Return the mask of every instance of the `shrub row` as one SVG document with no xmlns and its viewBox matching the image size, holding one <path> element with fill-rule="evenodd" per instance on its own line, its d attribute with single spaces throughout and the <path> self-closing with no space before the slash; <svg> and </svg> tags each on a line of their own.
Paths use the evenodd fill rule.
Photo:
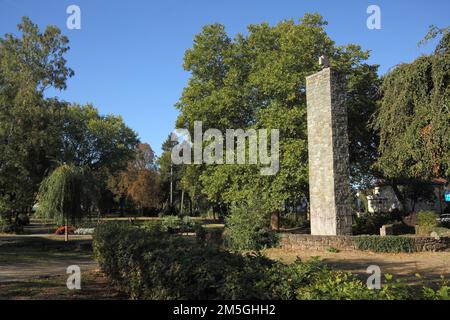
<svg viewBox="0 0 450 320">
<path fill-rule="evenodd" d="M 365 283 L 352 274 L 330 270 L 323 266 L 317 259 L 306 262 L 297 261 L 288 265 L 270 260 L 260 255 L 247 255 L 233 254 L 215 247 L 202 246 L 186 237 L 130 226 L 123 224 L 108 223 L 99 225 L 94 234 L 93 245 L 95 256 L 105 274 L 133 299 L 303 299 L 404 299 L 421 298 L 434 299 L 448 296 L 450 289 L 445 283 L 437 290 L 429 289 L 414 293 L 405 285 L 387 280 L 380 290 L 369 290 Z"/>
<path fill-rule="evenodd" d="M 152 230 L 159 229 L 159 231 L 171 233 L 178 233 L 195 232 L 197 228 L 201 225 L 200 223 L 195 221 L 187 216 L 181 218 L 177 216 L 166 216 L 159 220 L 151 220 L 144 222 L 143 226 L 147 229 Z"/>
<path fill-rule="evenodd" d="M 416 251 L 415 245 L 415 241 L 413 237 L 391 236 L 379 237 L 381 236 L 359 236 L 355 237 L 354 241 L 356 249 L 360 250 L 377 252 L 398 253 L 403 252 L 407 252 L 407 253 Z"/>
</svg>

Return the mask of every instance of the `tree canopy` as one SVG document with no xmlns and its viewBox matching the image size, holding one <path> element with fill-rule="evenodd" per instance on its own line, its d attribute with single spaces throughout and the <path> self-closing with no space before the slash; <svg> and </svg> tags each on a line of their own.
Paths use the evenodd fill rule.
<svg viewBox="0 0 450 320">
<path fill-rule="evenodd" d="M 180 112 L 176 123 L 178 128 L 186 128 L 193 132 L 194 121 L 203 121 L 203 129 L 216 128 L 223 132 L 227 129 L 280 129 L 280 172 L 274 176 L 260 176 L 258 165 L 235 165 L 205 166 L 199 174 L 203 192 L 215 203 L 228 205 L 247 198 L 252 194 L 257 194 L 268 210 L 282 209 L 283 203 L 300 201 L 307 195 L 308 187 L 305 77 L 321 69 L 317 58 L 322 55 L 329 57 L 332 66 L 347 74 L 350 144 L 353 181 L 361 182 L 371 174 L 369 169 L 374 160 L 376 148 L 376 140 L 367 124 L 375 109 L 375 97 L 378 87 L 377 67 L 366 63 L 369 53 L 356 45 L 337 46 L 327 35 L 325 29 L 327 23 L 319 14 L 306 14 L 297 25 L 293 20 L 282 21 L 273 27 L 266 23 L 249 26 L 247 35 L 239 34 L 233 39 L 228 36 L 223 25 L 217 24 L 205 26 L 200 34 L 195 36 L 193 47 L 185 52 L 184 68 L 192 74 L 176 106 Z"/>
<path fill-rule="evenodd" d="M 0 213 L 9 220 L 20 212 L 28 213 L 35 203 L 39 186 L 45 177 L 53 177 L 52 171 L 62 165 L 75 166 L 89 174 L 95 181 L 97 189 L 105 189 L 107 176 L 125 168 L 128 162 L 133 156 L 135 147 L 138 141 L 136 133 L 126 126 L 121 118 L 113 115 L 103 116 L 91 105 L 80 106 L 44 96 L 44 91 L 50 87 L 61 90 L 66 89 L 66 80 L 75 73 L 66 64 L 65 55 L 69 49 L 67 37 L 63 36 L 57 27 L 49 26 L 43 32 L 28 18 L 23 18 L 18 26 L 19 36 L 7 34 L 0 40 L 0 206 Z"/>
<path fill-rule="evenodd" d="M 420 57 L 411 63 L 398 65 L 384 77 L 381 89 L 382 93 L 382 98 L 374 120 L 374 127 L 380 135 L 379 156 L 375 166 L 388 178 L 396 178 L 401 177 L 426 180 L 435 177 L 450 177 L 450 34 L 448 29 L 442 29 L 443 35 L 434 53 L 430 55 Z M 432 29 L 427 39 L 438 35 L 437 29 Z"/>
</svg>

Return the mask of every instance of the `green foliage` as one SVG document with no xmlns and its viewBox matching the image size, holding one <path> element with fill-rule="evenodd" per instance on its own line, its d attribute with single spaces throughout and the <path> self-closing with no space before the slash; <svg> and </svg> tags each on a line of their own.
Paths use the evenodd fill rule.
<svg viewBox="0 0 450 320">
<path fill-rule="evenodd" d="M 5 217 L 5 216 L 0 215 L 0 233 L 18 233 L 22 231 L 23 231 L 23 226 L 13 223 L 12 221 L 6 218 Z"/>
<path fill-rule="evenodd" d="M 431 234 L 434 234 L 441 237 L 450 237 L 450 230 L 449 228 L 441 227 L 436 227 L 438 226 L 433 227 L 421 226 L 417 225 L 415 228 L 415 234 L 419 236 L 423 236 L 428 237 L 433 235 Z"/>
<path fill-rule="evenodd" d="M 396 67 L 384 77 L 381 89 L 382 93 L 382 99 L 374 121 L 374 128 L 379 131 L 380 138 L 379 151 L 380 155 L 375 166 L 388 178 L 403 177 L 425 179 L 450 175 L 450 111 L 450 40 L 450 34 L 447 29 L 433 55 L 419 57 L 410 64 L 402 64 Z M 430 36 L 435 36 L 439 33 L 432 32 Z"/>
<path fill-rule="evenodd" d="M 61 90 L 65 89 L 67 79 L 73 75 L 73 71 L 66 65 L 65 55 L 69 49 L 68 40 L 57 27 L 49 26 L 43 32 L 28 18 L 23 18 L 18 27 L 20 35 L 7 34 L 0 39 L 0 141 L 0 202 L 0 213 L 11 223 L 16 223 L 19 214 L 28 212 L 35 203 L 37 194 L 42 181 L 49 172 L 53 171 L 57 163 L 72 163 L 81 167 L 88 167 L 99 191 L 105 191 L 106 177 L 124 166 L 133 153 L 134 146 L 137 142 L 136 134 L 124 124 L 120 117 L 110 116 L 100 116 L 95 108 L 89 105 L 85 107 L 71 106 L 56 99 L 45 99 L 45 90 L 51 87 Z"/>
<path fill-rule="evenodd" d="M 143 226 L 145 229 L 169 233 L 176 233 L 195 232 L 201 224 L 195 221 L 188 216 L 181 218 L 177 216 L 166 216 L 159 220 L 152 220 L 144 222 Z"/>
<path fill-rule="evenodd" d="M 257 288 L 252 288 L 248 281 L 258 275 L 257 269 L 262 270 L 263 264 L 271 265 L 269 261 L 261 257 L 245 257 L 228 253 L 215 248 L 204 247 L 181 237 L 164 234 L 156 236 L 150 232 L 143 229 L 132 228 L 126 225 L 108 224 L 97 227 L 94 236 L 94 252 L 97 259 L 104 272 L 117 284 L 133 298 L 156 299 L 206 299 L 257 298 L 260 293 Z"/>
<path fill-rule="evenodd" d="M 439 217 L 435 212 L 431 211 L 420 211 L 417 216 L 418 221 L 418 225 L 422 227 L 426 227 L 431 228 L 436 227 L 438 226 L 438 222 L 437 220 Z"/>
<path fill-rule="evenodd" d="M 328 247 L 327 250 L 328 252 L 333 253 L 338 253 L 340 252 L 337 248 L 333 247 Z"/>
<path fill-rule="evenodd" d="M 0 207 L 4 207 L 3 214 L 12 224 L 19 213 L 28 212 L 33 205 L 39 185 L 45 175 L 47 169 L 52 166 L 59 149 L 58 142 L 59 125 L 54 110 L 59 108 L 63 104 L 53 99 L 45 99 L 43 94 L 46 88 L 64 89 L 68 78 L 73 75 L 73 71 L 67 67 L 64 57 L 69 48 L 67 38 L 61 35 L 60 29 L 50 25 L 43 32 L 28 18 L 24 17 L 19 25 L 17 35 L 9 33 L 0 38 L 0 142 L 0 203 Z"/>
<path fill-rule="evenodd" d="M 296 298 L 302 300 L 395 300 L 412 299 L 416 298 L 411 290 L 407 286 L 399 281 L 392 281 L 391 275 L 386 275 L 385 280 L 380 290 L 373 289 L 373 290 L 368 289 L 366 284 L 356 276 L 348 272 L 336 271 L 332 271 L 324 267 L 320 272 L 314 274 L 310 285 L 298 289 Z"/>
<path fill-rule="evenodd" d="M 391 224 L 399 220 L 400 218 L 399 216 L 393 213 L 380 213 L 372 214 L 368 213 L 360 216 L 355 219 L 355 222 L 352 227 L 353 234 L 358 235 L 379 235 L 380 229 L 383 225 Z"/>
<path fill-rule="evenodd" d="M 423 295 L 425 299 L 430 300 L 450 300 L 450 288 L 449 281 L 444 278 L 444 276 L 441 276 L 441 282 L 437 288 L 433 289 L 434 288 L 424 286 L 423 289 Z"/>
<path fill-rule="evenodd" d="M 53 219 L 61 225 L 69 222 L 74 223 L 81 220 L 84 214 L 86 214 L 93 204 L 93 199 L 95 192 L 92 188 L 87 173 L 81 168 L 71 165 L 61 165 L 50 174 L 42 183 L 39 191 L 38 200 L 39 205 L 36 214 L 41 217 Z"/>
<path fill-rule="evenodd" d="M 295 212 L 288 212 L 288 213 L 280 215 L 280 227 L 288 229 L 293 228 L 304 228 L 309 227 L 310 224 L 308 220 L 302 215 Z"/>
<path fill-rule="evenodd" d="M 415 292 L 399 281 L 394 281 L 390 275 L 385 275 L 385 280 L 380 290 L 371 290 L 356 276 L 349 273 L 331 270 L 324 266 L 317 258 L 306 262 L 298 260 L 288 265 L 270 260 L 259 255 L 247 255 L 233 254 L 222 250 L 217 247 L 202 246 L 184 237 L 173 235 L 156 233 L 121 223 L 103 223 L 97 228 L 93 237 L 93 247 L 95 256 L 104 273 L 117 285 L 134 299 L 183 299 L 187 300 L 202 299 L 222 299 L 226 300 L 245 299 L 263 300 L 278 299 L 288 300 L 299 299 L 324 299 L 347 300 L 376 299 L 380 300 L 403 299 L 448 299 L 448 286 L 445 282 L 435 290 L 424 286 L 422 291 Z"/>
<path fill-rule="evenodd" d="M 226 217 L 224 237 L 225 243 L 231 250 L 258 250 L 275 245 L 277 241 L 276 234 L 270 230 L 270 223 L 269 216 L 262 206 L 256 201 L 256 200 L 243 203 L 233 206 L 231 209 L 230 215 Z"/>
<path fill-rule="evenodd" d="M 182 225 L 182 220 L 177 216 L 165 216 L 162 221 L 161 226 L 161 230 L 165 232 L 175 232 L 180 230 Z"/>
<path fill-rule="evenodd" d="M 319 70 L 318 57 L 324 54 L 330 58 L 332 66 L 348 75 L 349 120 L 352 172 L 352 179 L 360 184 L 371 175 L 369 168 L 375 155 L 376 139 L 367 124 L 375 108 L 375 97 L 378 85 L 377 67 L 366 64 L 369 54 L 356 45 L 336 46 L 325 32 L 326 21 L 319 14 L 306 14 L 297 24 L 292 20 L 281 21 L 274 26 L 264 23 L 249 26 L 246 35 L 239 34 L 233 39 L 227 34 L 223 25 L 217 24 L 205 26 L 195 37 L 193 46 L 185 52 L 184 68 L 192 74 L 188 84 L 184 89 L 177 106 L 180 112 L 176 125 L 177 128 L 186 128 L 193 134 L 194 121 L 202 121 L 204 130 L 215 128 L 223 132 L 227 129 L 280 129 L 280 170 L 276 176 L 260 176 L 259 165 L 198 166 L 195 173 L 189 171 L 186 181 L 199 180 L 202 193 L 214 204 L 228 208 L 257 194 L 268 211 L 281 210 L 283 201 L 294 201 L 306 196 L 308 189 L 306 106 L 305 77 Z M 197 187 L 189 193 L 199 194 Z"/>
<path fill-rule="evenodd" d="M 155 233 L 160 232 L 162 228 L 162 223 L 160 219 L 156 220 L 151 219 L 153 220 L 147 220 L 143 222 L 142 227 L 147 230 Z"/>
<path fill-rule="evenodd" d="M 408 253 L 416 251 L 415 245 L 415 241 L 413 237 L 391 236 L 357 236 L 354 241 L 356 248 L 359 250 L 378 252 L 397 253 L 404 252 Z"/>
<path fill-rule="evenodd" d="M 30 219 L 28 215 L 29 214 L 22 213 L 18 214 L 18 215 L 16 220 L 18 225 L 21 226 L 25 226 L 30 224 Z"/>
</svg>

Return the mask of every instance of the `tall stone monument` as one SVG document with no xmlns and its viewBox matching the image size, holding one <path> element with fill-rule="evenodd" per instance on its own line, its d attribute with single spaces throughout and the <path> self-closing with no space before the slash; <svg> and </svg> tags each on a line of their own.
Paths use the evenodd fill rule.
<svg viewBox="0 0 450 320">
<path fill-rule="evenodd" d="M 320 62 L 325 68 L 321 71 L 306 78 L 307 112 L 309 167 L 310 205 L 311 235 L 346 235 L 351 234 L 352 214 L 350 203 L 349 160 L 347 122 L 347 112 L 345 102 L 345 79 L 336 71 L 328 67 L 328 63 L 321 57 Z"/>
</svg>

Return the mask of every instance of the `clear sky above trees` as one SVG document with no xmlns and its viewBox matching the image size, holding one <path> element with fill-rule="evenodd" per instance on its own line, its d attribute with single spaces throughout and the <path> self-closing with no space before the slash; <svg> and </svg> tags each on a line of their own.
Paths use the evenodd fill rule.
<svg viewBox="0 0 450 320">
<path fill-rule="evenodd" d="M 58 26 L 69 37 L 71 49 L 67 57 L 69 66 L 77 72 L 68 82 L 68 90 L 64 92 L 48 91 L 47 95 L 58 96 L 70 102 L 86 103 L 90 102 L 97 106 L 102 114 L 108 113 L 121 114 L 127 124 L 138 132 L 143 142 L 148 142 L 160 155 L 162 143 L 173 128 L 178 113 L 173 106 L 179 98 L 189 76 L 181 67 L 185 50 L 191 46 L 194 35 L 201 31 L 202 25 L 218 22 L 224 24 L 228 34 L 245 33 L 247 25 L 267 21 L 272 25 L 283 19 L 302 17 L 305 12 L 320 12 L 329 23 L 326 29 L 331 38 L 339 44 L 356 43 L 372 51 L 369 63 L 380 64 L 380 73 L 384 73 L 391 67 L 402 62 L 410 62 L 423 53 L 431 53 L 436 43 L 430 42 L 426 47 L 418 48 L 417 43 L 426 33 L 430 24 L 445 26 L 450 20 L 450 2 L 446 0 L 412 1 L 401 0 L 391 1 L 379 0 L 375 1 L 355 0 L 338 1 L 325 0 L 303 1 L 267 1 L 261 0 L 239 1 L 177 1 L 173 0 L 155 1 L 47 1 L 0 0 L 0 33 L 17 32 L 16 26 L 22 16 L 28 16 L 42 28 L 50 24 Z M 82 30 L 68 30 L 66 26 L 66 6 L 76 3 L 82 9 Z M 369 30 L 366 26 L 366 9 L 369 4 L 378 4 L 382 11 L 382 30 Z"/>
</svg>

